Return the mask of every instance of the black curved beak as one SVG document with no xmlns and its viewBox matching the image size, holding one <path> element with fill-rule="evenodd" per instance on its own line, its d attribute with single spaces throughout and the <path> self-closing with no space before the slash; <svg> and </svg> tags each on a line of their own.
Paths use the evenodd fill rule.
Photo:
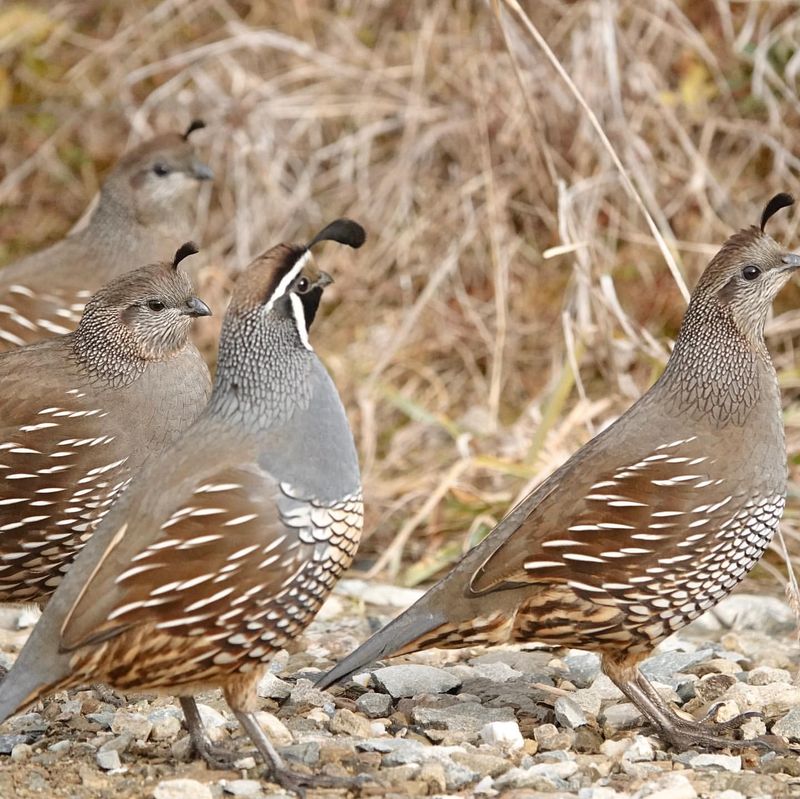
<svg viewBox="0 0 800 799">
<path fill-rule="evenodd" d="M 792 253 L 789 253 L 782 256 L 782 261 L 786 266 L 788 270 L 794 270 L 800 267 L 800 255 Z"/>
<path fill-rule="evenodd" d="M 317 280 L 316 285 L 321 288 L 324 288 L 334 282 L 333 278 L 327 273 L 323 271 L 321 271 Z"/>
<path fill-rule="evenodd" d="M 202 181 L 209 180 L 213 180 L 214 176 L 213 170 L 205 164 L 199 161 L 193 161 L 191 168 L 191 175 L 196 179 Z"/>
<path fill-rule="evenodd" d="M 192 297 L 187 302 L 185 307 L 182 311 L 183 314 L 193 317 L 210 316 L 212 315 L 212 311 L 203 301 L 196 297 Z"/>
</svg>

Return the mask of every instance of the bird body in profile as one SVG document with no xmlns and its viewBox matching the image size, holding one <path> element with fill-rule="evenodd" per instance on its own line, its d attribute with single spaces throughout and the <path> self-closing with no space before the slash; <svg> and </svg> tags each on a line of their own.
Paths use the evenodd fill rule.
<svg viewBox="0 0 800 799">
<path fill-rule="evenodd" d="M 713 728 L 683 719 L 669 708 L 637 668 L 656 644 L 719 602 L 756 564 L 767 547 L 783 513 L 787 474 L 780 396 L 776 376 L 763 340 L 764 323 L 773 298 L 800 264 L 800 256 L 784 252 L 763 228 L 773 212 L 793 202 L 788 195 L 778 195 L 766 207 L 761 224 L 733 235 L 709 264 L 693 293 L 673 353 L 659 381 L 617 421 L 585 445 L 506 516 L 487 537 L 421 599 L 324 675 L 317 685 L 325 687 L 380 657 L 428 648 L 534 641 L 587 649 L 600 653 L 604 670 L 668 742 L 678 747 L 732 745 Z M 725 724 L 731 729 L 743 719 Z"/>
<path fill-rule="evenodd" d="M 254 719 L 256 685 L 271 657 L 310 622 L 342 570 L 348 566 L 359 543 L 363 516 L 358 462 L 350 427 L 334 384 L 308 342 L 308 331 L 330 277 L 315 267 L 309 248 L 319 240 L 336 240 L 357 248 L 364 240 L 363 230 L 352 221 L 340 220 L 329 225 L 306 247 L 279 245 L 255 260 L 238 280 L 223 325 L 215 384 L 207 409 L 169 451 L 149 463 L 104 520 L 57 591 L 0 690 L 0 720 L 46 693 L 90 680 L 106 682 L 125 691 L 162 691 L 180 695 L 194 744 L 204 757 L 213 755 L 191 695 L 202 688 L 221 687 L 230 706 L 281 782 L 297 788 L 297 782 Z"/>
<path fill-rule="evenodd" d="M 195 121 L 185 134 L 164 134 L 142 143 L 121 158 L 103 184 L 98 203 L 85 227 L 48 247 L 0 269 L 0 351 L 68 333 L 75 328 L 88 298 L 110 280 L 143 264 L 166 260 L 191 236 L 199 182 L 213 178 L 211 170 L 198 159 L 188 135 L 203 124 Z"/>
<path fill-rule="evenodd" d="M 168 446 L 204 409 L 210 390 L 210 376 L 201 355 L 188 340 L 192 318 L 210 314 L 208 307 L 194 296 L 190 279 L 178 266 L 179 259 L 197 249 L 191 244 L 181 248 L 172 263 L 157 263 L 135 269 L 111 281 L 90 299 L 75 332 L 0 354 L 0 600 L 44 603 L 56 587 L 73 558 L 113 502 L 150 454 Z"/>
</svg>

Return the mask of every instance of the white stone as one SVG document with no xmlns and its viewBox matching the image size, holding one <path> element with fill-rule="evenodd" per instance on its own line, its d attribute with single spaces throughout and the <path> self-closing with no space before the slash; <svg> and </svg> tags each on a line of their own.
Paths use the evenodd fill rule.
<svg viewBox="0 0 800 799">
<path fill-rule="evenodd" d="M 691 758 L 689 761 L 690 766 L 697 770 L 707 769 L 716 770 L 720 769 L 731 772 L 737 772 L 741 771 L 742 765 L 741 756 L 736 756 L 717 754 L 703 753 Z"/>
<path fill-rule="evenodd" d="M 121 768 L 121 762 L 119 752 L 114 749 L 100 750 L 96 754 L 96 762 L 101 769 L 108 771 L 116 770 Z"/>
<path fill-rule="evenodd" d="M 623 759 L 632 762 L 640 762 L 651 761 L 655 759 L 655 751 L 652 743 L 647 737 L 640 735 L 636 735 L 633 740 L 623 754 Z"/>
<path fill-rule="evenodd" d="M 193 779 L 181 778 L 177 779 L 165 780 L 159 783 L 154 790 L 153 795 L 154 799 L 213 799 L 212 792 L 208 786 Z"/>
<path fill-rule="evenodd" d="M 487 744 L 497 746 L 503 749 L 511 751 L 524 747 L 524 739 L 521 733 L 518 723 L 515 721 L 495 721 L 486 724 L 481 729 L 479 734 L 482 740 Z"/>
<path fill-rule="evenodd" d="M 695 799 L 697 793 L 687 777 L 678 773 L 671 773 L 653 782 L 647 783 L 636 795 L 642 799 Z"/>
<path fill-rule="evenodd" d="M 261 727 L 275 746 L 288 746 L 292 744 L 294 740 L 291 733 L 282 721 L 273 714 L 265 711 L 256 711 L 255 716 L 257 721 Z"/>
<path fill-rule="evenodd" d="M 197 706 L 201 719 L 211 741 L 217 743 L 222 742 L 226 737 L 227 720 L 220 712 L 205 704 L 198 703 Z"/>
<path fill-rule="evenodd" d="M 263 796 L 261 783 L 257 780 L 249 779 L 237 779 L 235 780 L 222 780 L 220 783 L 223 789 L 224 793 L 235 796 L 250 797 Z"/>
</svg>

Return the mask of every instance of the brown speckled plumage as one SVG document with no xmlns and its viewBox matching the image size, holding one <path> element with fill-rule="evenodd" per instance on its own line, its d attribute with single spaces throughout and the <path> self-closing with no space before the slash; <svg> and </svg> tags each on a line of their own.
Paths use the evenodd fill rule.
<svg viewBox="0 0 800 799">
<path fill-rule="evenodd" d="M 146 263 L 170 259 L 179 245 L 190 237 L 194 221 L 198 182 L 213 177 L 209 168 L 200 162 L 187 136 L 171 133 L 158 136 L 143 143 L 123 156 L 108 176 L 102 188 L 98 204 L 84 228 L 48 247 L 0 269 L 0 352 L 74 331 L 90 296 L 112 279 Z"/>
<path fill-rule="evenodd" d="M 753 227 L 732 236 L 709 265 L 694 291 L 673 354 L 659 381 L 615 423 L 589 442 L 502 520 L 491 534 L 411 608 L 381 630 L 320 680 L 323 687 L 380 657 L 435 646 L 452 647 L 533 640 L 593 650 L 601 654 L 604 670 L 674 746 L 728 747 L 732 742 L 711 728 L 683 720 L 667 707 L 638 671 L 637 664 L 663 639 L 724 598 L 758 561 L 771 540 L 783 510 L 787 473 L 779 389 L 763 337 L 764 320 L 774 297 L 800 264 L 800 256 L 785 253 L 762 229 Z M 772 203 L 765 219 L 787 199 Z"/>
<path fill-rule="evenodd" d="M 200 354 L 188 340 L 191 318 L 209 313 L 207 307 L 194 296 L 190 279 L 168 262 L 141 267 L 113 280 L 91 299 L 75 333 L 0 354 L 0 601 L 30 601 L 42 604 L 55 589 L 78 550 L 149 455 L 171 445 L 176 436 L 200 415 L 210 393 L 210 377 Z"/>
<path fill-rule="evenodd" d="M 47 692 L 89 680 L 105 682 L 127 691 L 162 691 L 180 694 L 194 743 L 202 755 L 217 762 L 190 695 L 201 689 L 220 686 L 236 715 L 283 784 L 297 788 L 299 777 L 288 770 L 253 718 L 256 684 L 270 658 L 309 623 L 359 545 L 363 513 L 358 463 L 351 432 L 334 384 L 308 342 L 308 329 L 330 277 L 315 267 L 308 248 L 279 245 L 254 261 L 238 282 L 223 326 L 214 392 L 204 413 L 166 453 L 150 462 L 107 515 L 52 599 L 20 658 L 0 688 L 0 713 L 3 717 Z M 362 237 L 338 236 L 347 243 L 364 241 Z"/>
</svg>

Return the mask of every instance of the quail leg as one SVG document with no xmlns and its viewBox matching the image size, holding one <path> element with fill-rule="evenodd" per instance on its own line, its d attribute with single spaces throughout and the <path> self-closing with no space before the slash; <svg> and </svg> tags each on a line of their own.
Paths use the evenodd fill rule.
<svg viewBox="0 0 800 799">
<path fill-rule="evenodd" d="M 213 769 L 226 770 L 231 770 L 235 768 L 235 762 L 241 758 L 241 753 L 231 751 L 224 747 L 214 743 L 210 738 L 202 721 L 195 699 L 189 696 L 183 696 L 178 698 L 185 717 L 193 751 L 195 755 L 201 758 Z"/>
<path fill-rule="evenodd" d="M 604 666 L 607 674 L 640 711 L 658 730 L 661 737 L 671 746 L 680 751 L 698 747 L 712 750 L 729 749 L 757 748 L 769 751 L 778 751 L 786 748 L 779 739 L 769 740 L 764 737 L 753 739 L 734 739 L 719 735 L 723 732 L 738 728 L 747 720 L 758 714 L 744 713 L 726 722 L 711 725 L 682 718 L 673 712 L 637 668 L 621 668 L 605 661 Z M 709 713 L 704 721 L 713 714 Z"/>
<path fill-rule="evenodd" d="M 274 747 L 252 713 L 234 710 L 235 715 L 269 766 L 267 777 L 275 781 L 287 790 L 293 791 L 303 799 L 306 788 L 335 788 L 352 790 L 361 786 L 366 780 L 362 777 L 356 777 L 352 778 L 323 775 L 307 775 L 293 771 L 286 763 Z"/>
</svg>

